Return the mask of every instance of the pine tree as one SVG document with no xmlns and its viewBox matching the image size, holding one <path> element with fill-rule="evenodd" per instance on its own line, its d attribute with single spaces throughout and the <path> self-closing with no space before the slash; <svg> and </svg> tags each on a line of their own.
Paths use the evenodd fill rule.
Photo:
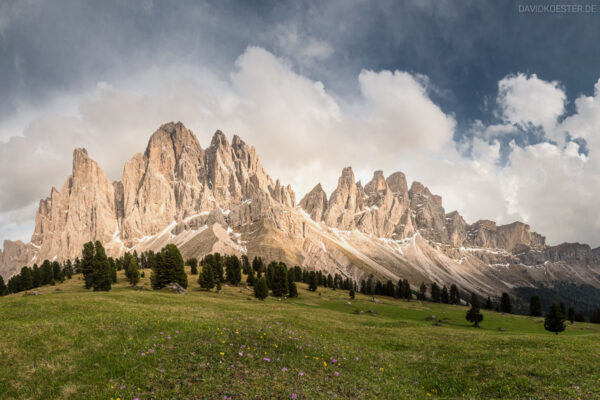
<svg viewBox="0 0 600 400">
<path fill-rule="evenodd" d="M 573 324 L 575 319 L 575 311 L 574 307 L 570 306 L 568 309 L 567 319 L 569 320 L 571 324 Z"/>
<path fill-rule="evenodd" d="M 467 311 L 466 316 L 466 320 L 474 324 L 473 327 L 479 327 L 479 323 L 483 320 L 483 316 L 480 311 L 479 298 L 475 293 L 472 293 L 471 298 L 471 308 Z"/>
<path fill-rule="evenodd" d="M 8 294 L 8 289 L 6 285 L 2 276 L 0 274 L 0 296 L 4 296 Z"/>
<path fill-rule="evenodd" d="M 531 297 L 529 311 L 531 316 L 541 316 L 542 314 L 542 306 L 540 298 L 538 295 L 535 295 Z"/>
<path fill-rule="evenodd" d="M 242 265 L 240 259 L 236 255 L 232 255 L 225 258 L 226 270 L 226 277 L 227 281 L 234 285 L 238 285 L 241 281 L 241 273 Z"/>
<path fill-rule="evenodd" d="M 271 288 L 274 297 L 278 297 L 285 296 L 288 291 L 288 284 L 287 269 L 284 263 L 272 263 L 273 264 Z M 271 268 L 271 264 L 269 265 Z"/>
<path fill-rule="evenodd" d="M 253 286 L 255 282 L 255 272 L 253 268 L 248 268 L 248 273 L 246 281 L 247 286 Z"/>
<path fill-rule="evenodd" d="M 198 273 L 198 261 L 196 258 L 192 257 L 193 258 L 189 258 L 186 262 L 186 264 L 190 266 L 190 274 L 193 275 L 197 275 Z"/>
<path fill-rule="evenodd" d="M 327 287 L 329 288 L 333 288 L 334 286 L 333 277 L 329 274 L 328 273 L 327 280 Z"/>
<path fill-rule="evenodd" d="M 268 295 L 268 289 L 265 277 L 263 276 L 258 279 L 254 287 L 254 296 L 260 300 L 264 300 Z"/>
<path fill-rule="evenodd" d="M 503 292 L 501 297 L 500 308 L 501 312 L 506 313 L 511 313 L 512 311 L 512 307 L 510 298 L 508 294 L 509 293 Z"/>
<path fill-rule="evenodd" d="M 452 284 L 450 290 L 450 303 L 453 304 L 460 304 L 460 294 L 458 289 L 456 285 L 454 284 Z"/>
<path fill-rule="evenodd" d="M 93 279 L 94 265 L 94 256 L 95 254 L 94 245 L 91 241 L 84 244 L 82 254 L 80 261 L 81 265 L 80 266 L 84 279 L 84 285 L 86 289 L 92 288 Z M 42 264 L 42 280 L 43 284 L 50 283 L 46 281 L 46 273 L 45 271 L 47 260 Z M 49 267 L 49 261 L 48 264 Z"/>
<path fill-rule="evenodd" d="M 110 269 L 111 275 L 111 279 L 112 283 L 117 283 L 117 271 L 118 269 L 117 264 L 114 259 L 115 258 L 110 257 L 108 258 L 109 262 Z"/>
<path fill-rule="evenodd" d="M 140 279 L 140 275 L 138 265 L 135 257 L 129 253 L 125 253 L 123 257 L 123 267 L 128 281 L 132 286 L 136 286 Z"/>
<path fill-rule="evenodd" d="M 349 291 L 349 295 L 350 299 L 353 299 L 351 300 L 355 299 L 355 292 L 353 288 L 352 287 Z"/>
<path fill-rule="evenodd" d="M 92 266 L 93 266 L 92 279 L 92 287 L 94 291 L 109 291 L 111 288 L 111 272 L 110 265 L 103 246 L 100 241 L 96 241 L 94 245 L 94 254 Z"/>
<path fill-rule="evenodd" d="M 278 264 L 277 262 L 273 261 L 269 263 L 266 269 L 265 276 L 268 289 L 272 289 L 273 285 L 273 280 L 275 272 L 275 269 Z"/>
<path fill-rule="evenodd" d="M 431 287 L 431 291 L 430 292 L 432 301 L 438 303 L 441 301 L 441 292 L 439 287 L 436 282 L 434 282 Z"/>
<path fill-rule="evenodd" d="M 422 301 L 426 300 L 426 286 L 424 282 L 422 282 L 420 286 L 420 289 L 418 294 L 417 295 L 418 300 L 422 300 Z"/>
<path fill-rule="evenodd" d="M 391 280 L 387 280 L 384 290 L 386 296 L 393 297 L 394 297 L 396 291 L 393 283 Z"/>
<path fill-rule="evenodd" d="M 202 265 L 202 271 L 199 277 L 198 282 L 201 288 L 206 290 L 210 290 L 215 287 L 214 278 L 214 270 L 211 264 L 206 263 Z"/>
<path fill-rule="evenodd" d="M 41 286 L 42 277 L 41 276 L 41 271 L 37 264 L 34 264 L 34 265 L 32 269 L 32 275 L 33 287 L 36 288 L 40 286 Z"/>
<path fill-rule="evenodd" d="M 59 282 L 59 281 L 62 282 L 64 281 L 64 277 L 62 273 L 62 270 L 60 265 L 61 264 L 56 261 L 55 260 L 52 264 L 53 276 L 54 281 Z"/>
<path fill-rule="evenodd" d="M 170 283 L 177 283 L 184 288 L 188 287 L 187 275 L 185 272 L 183 259 L 179 250 L 174 244 L 167 244 L 160 252 L 155 255 L 152 270 L 151 281 L 153 289 L 157 290 L 161 289 Z"/>
<path fill-rule="evenodd" d="M 250 263 L 247 255 L 245 254 L 244 253 L 241 257 L 242 270 L 244 274 L 248 274 L 250 269 Z"/>
<path fill-rule="evenodd" d="M 310 271 L 309 274 L 309 290 L 314 292 L 315 291 L 317 290 L 317 282 L 318 284 L 317 277 L 317 273 L 316 275 L 315 271 Z"/>
<path fill-rule="evenodd" d="M 367 290 L 366 289 L 366 284 L 365 280 L 361 280 L 360 293 L 362 294 L 366 294 Z"/>
<path fill-rule="evenodd" d="M 288 271 L 288 287 L 289 297 L 292 298 L 296 298 L 298 297 L 298 293 L 296 284 L 295 279 L 295 272 L 293 269 Z"/>
<path fill-rule="evenodd" d="M 9 293 L 16 293 L 22 290 L 21 287 L 21 276 L 19 275 L 13 275 L 8 281 L 7 288 Z"/>
<path fill-rule="evenodd" d="M 490 297 L 491 296 L 488 296 L 486 302 L 484 306 L 485 309 L 492 310 L 493 308 L 493 303 Z"/>
<path fill-rule="evenodd" d="M 545 318 L 544 325 L 545 329 L 556 334 L 565 330 L 565 320 L 564 315 L 561 311 L 559 305 L 555 302 L 553 302 L 550 308 L 548 313 Z"/>
<path fill-rule="evenodd" d="M 21 278 L 20 282 L 21 290 L 28 290 L 33 288 L 33 279 L 31 271 L 29 267 L 25 266 L 21 269 L 21 270 L 20 274 Z"/>
<path fill-rule="evenodd" d="M 450 302 L 449 293 L 447 287 L 444 285 L 442 289 L 441 298 L 441 302 L 445 304 L 449 304 Z"/>
</svg>

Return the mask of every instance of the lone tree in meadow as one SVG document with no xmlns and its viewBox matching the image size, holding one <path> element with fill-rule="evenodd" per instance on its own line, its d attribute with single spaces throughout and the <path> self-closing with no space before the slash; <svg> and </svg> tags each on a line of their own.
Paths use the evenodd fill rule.
<svg viewBox="0 0 600 400">
<path fill-rule="evenodd" d="M 188 284 L 187 277 L 184 267 L 184 261 L 176 245 L 172 244 L 167 244 L 160 252 L 155 255 L 152 270 L 151 278 L 152 288 L 156 290 L 161 289 L 170 283 L 177 283 L 184 288 L 187 288 Z"/>
<path fill-rule="evenodd" d="M 214 276 L 214 270 L 211 264 L 203 264 L 202 268 L 202 272 L 200 274 L 198 279 L 198 283 L 199 283 L 201 288 L 208 291 L 215 287 Z"/>
<path fill-rule="evenodd" d="M 264 300 L 268 295 L 268 289 L 265 277 L 261 276 L 256 282 L 254 288 L 254 296 L 260 300 Z"/>
<path fill-rule="evenodd" d="M 318 279 L 316 274 L 315 271 L 310 271 L 309 276 L 309 290 L 314 292 L 315 291 L 317 290 Z"/>
<path fill-rule="evenodd" d="M 472 323 L 474 327 L 479 327 L 479 323 L 483 320 L 483 316 L 480 311 L 480 305 L 478 296 L 474 292 L 471 295 L 471 308 L 467 311 L 466 316 L 466 320 Z"/>
<path fill-rule="evenodd" d="M 565 319 L 564 315 L 560 309 L 559 305 L 554 301 L 550 307 L 548 314 L 545 316 L 544 327 L 545 329 L 556 334 L 565 330 Z"/>
<path fill-rule="evenodd" d="M 512 307 L 510 298 L 508 294 L 509 293 L 503 292 L 501 297 L 500 308 L 501 312 L 504 313 L 511 313 L 512 311 Z"/>
<path fill-rule="evenodd" d="M 530 305 L 529 309 L 531 317 L 532 316 L 541 316 L 542 314 L 542 306 L 540 298 L 538 295 L 535 295 L 531 297 L 530 301 Z"/>
</svg>

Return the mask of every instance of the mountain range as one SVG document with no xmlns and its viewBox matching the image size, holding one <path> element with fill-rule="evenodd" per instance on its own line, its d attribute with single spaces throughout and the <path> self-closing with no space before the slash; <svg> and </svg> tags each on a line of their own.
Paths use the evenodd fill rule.
<svg viewBox="0 0 600 400">
<path fill-rule="evenodd" d="M 45 259 L 64 261 L 78 257 L 85 242 L 100 240 L 110 256 L 118 256 L 128 251 L 158 250 L 168 243 L 175 243 L 185 257 L 199 257 L 212 252 L 263 257 L 360 280 L 372 275 L 381 280 L 407 278 L 415 289 L 421 283 L 457 284 L 461 289 L 494 296 L 520 288 L 552 287 L 562 283 L 600 287 L 600 249 L 577 243 L 565 243 L 555 246 L 547 245 L 544 237 L 520 221 L 501 226 L 487 219 L 468 224 L 457 211 L 446 213 L 441 199 L 420 182 L 409 184 L 402 171 L 386 175 L 376 170 L 368 183 L 357 182 L 351 167 L 343 168 L 336 189 L 328 196 L 319 183 L 298 202 L 291 187 L 271 178 L 265 171 L 254 148 L 235 135 L 230 142 L 220 130 L 215 133 L 208 148 L 202 149 L 196 136 L 181 123 L 169 123 L 162 126 L 151 136 L 145 151 L 135 155 L 125 164 L 121 181 L 111 182 L 85 149 L 74 149 L 72 173 L 60 189 L 52 188 L 49 197 L 40 201 L 35 217 L 35 228 L 29 243 L 5 240 L 0 256 L 0 273 L 5 279 L 20 271 L 21 266 L 39 263 Z"/>
</svg>

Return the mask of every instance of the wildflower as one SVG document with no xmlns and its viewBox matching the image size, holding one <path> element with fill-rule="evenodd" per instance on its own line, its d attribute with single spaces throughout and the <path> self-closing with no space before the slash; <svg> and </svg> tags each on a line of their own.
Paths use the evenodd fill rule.
<svg viewBox="0 0 600 400">
<path fill-rule="evenodd" d="M 303 376 L 305 374 L 303 372 L 299 372 L 299 376 Z"/>
<path fill-rule="evenodd" d="M 358 361 L 359 359 L 358 355 L 357 357 L 356 355 L 355 360 Z"/>
<path fill-rule="evenodd" d="M 264 357 L 263 360 L 269 362 L 271 361 L 271 359 L 267 357 Z"/>
<path fill-rule="evenodd" d="M 323 363 L 324 367 L 328 366 L 327 365 L 327 363 L 325 360 Z"/>
<path fill-rule="evenodd" d="M 285 366 L 283 369 L 282 367 L 282 372 L 287 372 L 288 370 Z"/>
<path fill-rule="evenodd" d="M 220 352 L 220 355 L 224 355 L 225 353 L 224 352 Z"/>
<path fill-rule="evenodd" d="M 160 335 L 163 335 L 163 332 L 160 332 Z"/>
<path fill-rule="evenodd" d="M 148 353 L 150 354 L 154 354 L 154 349 L 150 348 L 149 350 L 148 348 Z"/>
<path fill-rule="evenodd" d="M 240 356 L 243 356 L 243 352 L 238 352 L 239 357 Z"/>
<path fill-rule="evenodd" d="M 181 333 L 177 330 L 174 332 L 177 334 Z"/>
<path fill-rule="evenodd" d="M 332 359 L 332 363 L 337 363 L 338 360 L 334 358 Z"/>
<path fill-rule="evenodd" d="M 143 351 L 141 354 L 141 356 L 145 356 L 146 355 Z"/>
<path fill-rule="evenodd" d="M 299 346 L 299 350 L 302 350 L 302 346 Z"/>
<path fill-rule="evenodd" d="M 340 375 L 339 372 L 335 371 L 337 372 L 334 372 L 334 376 L 336 376 L 336 377 Z"/>
<path fill-rule="evenodd" d="M 163 373 L 166 371 L 164 369 L 160 369 L 159 372 Z"/>
<path fill-rule="evenodd" d="M 297 399 L 298 397 L 298 395 L 294 393 L 292 393 L 291 396 L 292 399 Z"/>
</svg>

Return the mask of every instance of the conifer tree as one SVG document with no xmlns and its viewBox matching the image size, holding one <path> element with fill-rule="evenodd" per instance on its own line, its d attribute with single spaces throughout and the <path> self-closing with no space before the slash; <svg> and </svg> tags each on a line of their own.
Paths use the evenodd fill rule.
<svg viewBox="0 0 600 400">
<path fill-rule="evenodd" d="M 417 296 L 418 300 L 422 300 L 422 301 L 426 300 L 426 286 L 424 282 L 422 282 L 420 286 L 420 288 L 419 292 Z"/>
<path fill-rule="evenodd" d="M 474 293 L 472 293 L 471 298 L 471 305 L 470 309 L 466 312 L 466 320 L 472 323 L 474 327 L 479 327 L 479 323 L 483 320 L 483 316 L 480 311 L 480 307 L 479 300 L 478 296 Z"/>
<path fill-rule="evenodd" d="M 413 296 L 412 291 L 410 287 L 410 285 L 407 279 L 404 279 L 402 283 L 403 287 L 403 290 L 404 298 L 409 301 L 411 300 Z"/>
<path fill-rule="evenodd" d="M 398 284 L 395 291 L 394 296 L 396 299 L 404 298 L 404 287 L 402 279 L 398 280 Z"/>
<path fill-rule="evenodd" d="M 22 290 L 21 287 L 21 278 L 20 273 L 19 275 L 15 275 L 11 277 L 8 281 L 7 288 L 9 293 L 16 293 Z"/>
<path fill-rule="evenodd" d="M 20 286 L 21 286 L 20 290 L 28 290 L 33 288 L 33 279 L 31 271 L 29 267 L 25 266 L 21 269 L 20 275 L 21 277 L 20 282 Z"/>
<path fill-rule="evenodd" d="M 4 296 L 8 294 L 8 289 L 6 285 L 2 276 L 0 274 L 0 296 Z"/>
<path fill-rule="evenodd" d="M 190 266 L 190 274 L 193 275 L 197 275 L 198 273 L 198 261 L 196 258 L 192 257 L 193 258 L 189 258 L 186 262 L 186 264 Z"/>
<path fill-rule="evenodd" d="M 460 304 L 460 294 L 458 288 L 455 284 L 452 284 L 450 290 L 450 303 L 453 304 Z"/>
<path fill-rule="evenodd" d="M 315 271 L 310 271 L 309 274 L 309 290 L 314 292 L 315 291 L 317 290 L 317 282 L 318 284 L 317 277 L 317 273 L 316 275 Z"/>
<path fill-rule="evenodd" d="M 110 265 L 103 246 L 100 241 L 96 241 L 94 245 L 93 269 L 92 276 L 92 287 L 94 291 L 109 291 L 111 288 L 111 272 Z"/>
<path fill-rule="evenodd" d="M 64 281 L 64 276 L 63 278 L 62 270 L 60 265 L 61 264 L 56 261 L 52 262 L 53 277 L 54 281 L 59 282 L 59 281 L 62 282 Z"/>
<path fill-rule="evenodd" d="M 250 267 L 250 263 L 247 255 L 245 254 L 244 253 L 241 257 L 242 270 L 244 274 L 248 274 L 249 272 Z"/>
<path fill-rule="evenodd" d="M 353 299 L 351 300 L 355 299 L 355 292 L 353 288 L 352 287 L 349 291 L 349 295 L 350 299 Z"/>
<path fill-rule="evenodd" d="M 265 277 L 263 276 L 256 281 L 254 288 L 254 296 L 260 300 L 264 300 L 268 295 L 268 289 Z"/>
<path fill-rule="evenodd" d="M 542 306 L 540 298 L 538 295 L 535 295 L 531 297 L 529 311 L 531 316 L 541 316 L 542 314 Z"/>
<path fill-rule="evenodd" d="M 510 298 L 508 294 L 509 293 L 503 292 L 501 297 L 500 308 L 501 312 L 506 313 L 511 313 L 512 311 L 512 307 Z"/>
<path fill-rule="evenodd" d="M 288 271 L 288 293 L 289 293 L 288 297 L 292 298 L 296 298 L 298 297 L 298 293 L 296 284 L 295 279 L 295 270 L 293 269 Z"/>
<path fill-rule="evenodd" d="M 334 287 L 334 283 L 333 278 L 330 274 L 328 274 L 327 279 L 327 286 L 328 288 L 332 288 Z"/>
<path fill-rule="evenodd" d="M 387 280 L 384 290 L 386 296 L 392 297 L 394 296 L 396 291 L 393 283 L 391 280 Z"/>
<path fill-rule="evenodd" d="M 128 281 L 132 286 L 136 286 L 140 279 L 140 275 L 138 265 L 135 257 L 129 253 L 125 253 L 123 260 L 123 269 L 124 267 L 126 277 Z"/>
<path fill-rule="evenodd" d="M 40 286 L 41 286 L 41 271 L 37 264 L 34 264 L 32 270 L 32 275 L 33 287 L 36 288 Z"/>
<path fill-rule="evenodd" d="M 560 301 L 559 306 L 559 308 L 563 316 L 566 317 L 567 313 L 566 307 L 564 303 L 565 302 Z"/>
<path fill-rule="evenodd" d="M 434 282 L 431 287 L 431 291 L 430 292 L 432 301 L 438 303 L 441 301 L 441 292 L 439 287 L 436 282 Z"/>
<path fill-rule="evenodd" d="M 450 302 L 449 293 L 447 287 L 444 285 L 442 289 L 441 298 L 441 302 L 445 304 L 449 304 Z"/>
<path fill-rule="evenodd" d="M 155 255 L 151 278 L 152 286 L 155 290 L 161 289 L 170 283 L 177 283 L 185 289 L 188 285 L 187 276 L 185 272 L 183 259 L 176 245 L 172 244 L 167 244 L 160 252 Z"/>
<path fill-rule="evenodd" d="M 95 252 L 94 245 L 91 241 L 84 244 L 82 254 L 80 261 L 81 272 L 83 273 L 84 281 L 84 285 L 86 289 L 91 288 L 93 283 L 94 259 Z M 46 259 L 42 265 L 42 270 L 44 270 L 42 274 L 42 280 L 43 284 L 50 283 L 46 281 L 46 272 L 45 272 L 47 260 Z M 49 261 L 48 264 L 49 267 Z"/>
<path fill-rule="evenodd" d="M 112 283 L 117 283 L 117 264 L 114 259 L 115 258 L 110 257 L 108 258 L 110 269 L 111 275 L 111 279 Z"/>
<path fill-rule="evenodd" d="M 287 269 L 284 263 L 273 263 L 272 276 L 271 289 L 274 297 L 278 297 L 285 296 L 288 291 L 288 284 Z"/>
<path fill-rule="evenodd" d="M 211 264 L 206 263 L 202 265 L 202 270 L 199 276 L 198 282 L 201 288 L 208 291 L 215 287 L 214 278 L 214 270 Z"/>
<path fill-rule="evenodd" d="M 550 308 L 548 313 L 545 318 L 544 325 L 545 329 L 556 334 L 565 330 L 565 319 L 564 315 L 560 309 L 560 306 L 554 301 L 550 307 Z"/>
<path fill-rule="evenodd" d="M 365 280 L 361 280 L 360 293 L 362 294 L 366 294 L 367 292 L 366 288 L 366 284 Z"/>
<path fill-rule="evenodd" d="M 255 272 L 253 268 L 248 268 L 248 273 L 246 281 L 247 286 L 254 286 L 255 280 Z"/>
<path fill-rule="evenodd" d="M 488 296 L 484 306 L 485 309 L 492 310 L 493 308 L 493 303 L 490 297 L 491 296 Z"/>
<path fill-rule="evenodd" d="M 225 257 L 226 273 L 226 280 L 233 285 L 238 285 L 241 281 L 241 267 L 242 269 L 241 260 L 235 255 Z"/>
<path fill-rule="evenodd" d="M 568 309 L 567 319 L 569 320 L 571 324 L 573 324 L 575 319 L 575 311 L 574 307 L 570 306 Z"/>
<path fill-rule="evenodd" d="M 277 262 L 273 261 L 269 263 L 266 269 L 265 276 L 266 281 L 268 289 L 272 289 L 273 287 L 273 282 L 275 271 L 275 269 L 278 264 Z"/>
</svg>

